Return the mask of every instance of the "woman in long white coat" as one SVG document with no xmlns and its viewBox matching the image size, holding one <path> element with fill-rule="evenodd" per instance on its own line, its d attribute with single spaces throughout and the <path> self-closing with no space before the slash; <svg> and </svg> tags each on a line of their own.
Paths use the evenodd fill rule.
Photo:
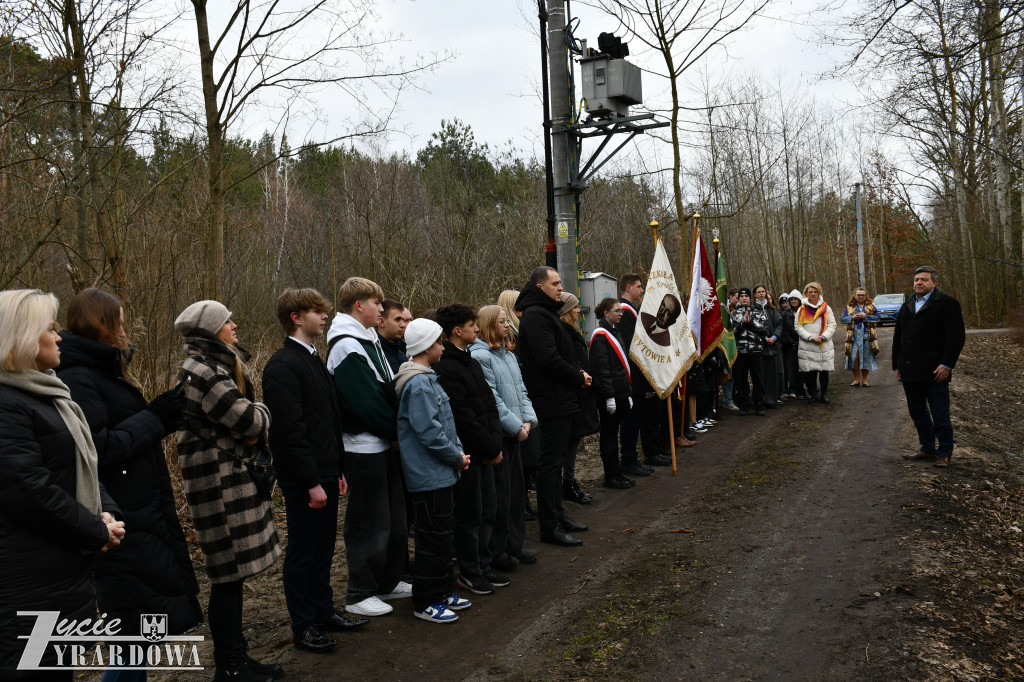
<svg viewBox="0 0 1024 682">
<path fill-rule="evenodd" d="M 833 309 L 823 300 L 821 285 L 816 282 L 810 282 L 803 289 L 804 301 L 797 312 L 796 321 L 796 330 L 799 338 L 798 351 L 798 368 L 803 377 L 807 392 L 807 398 L 812 401 L 818 400 L 825 404 L 830 403 L 827 394 L 829 382 L 829 374 L 834 366 L 834 349 L 832 339 L 836 329 L 836 321 Z M 817 393 L 820 382 L 820 398 Z"/>
</svg>

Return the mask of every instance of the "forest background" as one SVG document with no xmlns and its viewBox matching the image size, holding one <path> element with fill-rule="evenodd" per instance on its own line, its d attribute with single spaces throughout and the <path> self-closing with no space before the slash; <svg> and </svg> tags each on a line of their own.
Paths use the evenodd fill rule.
<svg viewBox="0 0 1024 682">
<path fill-rule="evenodd" d="M 169 8 L 147 0 L 13 0 L 0 7 L 0 280 L 3 288 L 38 287 L 66 300 L 86 286 L 103 286 L 121 297 L 138 354 L 132 368 L 149 392 L 172 384 L 182 353 L 172 320 L 191 301 L 214 296 L 229 306 L 258 365 L 280 344 L 272 304 L 284 286 L 313 286 L 331 295 L 348 275 L 368 276 L 416 313 L 455 300 L 486 305 L 504 288 L 518 289 L 544 257 L 546 208 L 543 160 L 517 144 L 487 145 L 458 117 L 442 120 L 425 145 L 414 151 L 395 151 L 387 144 L 401 99 L 432 73 L 449 68 L 458 55 L 421 46 L 411 59 L 395 57 L 400 36 L 381 30 L 373 1 L 325 0 L 310 3 L 237 0 L 211 19 L 204 0 Z M 912 267 L 929 262 L 943 273 L 942 286 L 962 300 L 970 325 L 999 325 L 1020 308 L 1022 275 L 1024 22 L 1021 3 L 986 0 L 862 0 L 821 22 L 819 39 L 846 51 L 836 70 L 855 81 L 866 103 L 855 110 L 819 101 L 804 90 L 750 76 L 713 80 L 706 62 L 772 8 L 765 0 L 722 0 L 714 5 L 684 1 L 595 0 L 590 7 L 615 17 L 645 70 L 645 91 L 672 92 L 646 107 L 674 125 L 604 168 L 584 193 L 578 242 L 583 268 L 617 275 L 648 268 L 653 252 L 648 222 L 657 218 L 685 281 L 689 260 L 688 219 L 699 211 L 703 230 L 720 238 L 730 282 L 785 291 L 818 279 L 834 306 L 842 306 L 858 278 L 852 185 L 861 182 L 867 289 L 872 293 L 907 291 Z M 344 120 L 342 132 L 292 143 L 283 124 L 251 139 L 243 122 L 255 111 L 268 120 L 286 120 L 326 88 L 341 94 L 352 108 L 331 113 Z"/>
</svg>

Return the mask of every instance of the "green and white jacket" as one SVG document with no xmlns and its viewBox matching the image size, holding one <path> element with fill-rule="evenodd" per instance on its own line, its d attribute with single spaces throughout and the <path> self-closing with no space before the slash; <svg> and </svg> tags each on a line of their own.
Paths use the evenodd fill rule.
<svg viewBox="0 0 1024 682">
<path fill-rule="evenodd" d="M 386 451 L 397 438 L 397 398 L 394 388 L 394 377 L 381 347 L 376 331 L 364 327 L 349 314 L 337 313 L 327 334 L 329 349 L 326 366 L 332 375 L 339 399 L 341 428 L 345 450 L 350 453 L 374 453 Z"/>
</svg>

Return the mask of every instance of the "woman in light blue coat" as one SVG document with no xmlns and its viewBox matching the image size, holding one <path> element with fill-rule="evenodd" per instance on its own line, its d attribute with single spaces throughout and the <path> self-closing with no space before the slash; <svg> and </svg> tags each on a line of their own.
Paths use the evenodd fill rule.
<svg viewBox="0 0 1024 682">
<path fill-rule="evenodd" d="M 517 360 L 509 347 L 512 343 L 507 314 L 503 307 L 496 305 L 482 307 L 478 314 L 477 323 L 480 331 L 476 342 L 470 346 L 471 355 L 479 362 L 496 401 L 502 430 L 502 461 L 494 470 L 497 495 L 497 513 L 490 544 L 492 564 L 497 570 L 510 571 L 519 563 L 534 563 L 537 557 L 534 553 L 523 548 L 525 533 L 525 486 L 520 455 L 520 443 L 530 438 L 531 429 L 537 425 L 537 417 L 525 388 Z"/>
</svg>

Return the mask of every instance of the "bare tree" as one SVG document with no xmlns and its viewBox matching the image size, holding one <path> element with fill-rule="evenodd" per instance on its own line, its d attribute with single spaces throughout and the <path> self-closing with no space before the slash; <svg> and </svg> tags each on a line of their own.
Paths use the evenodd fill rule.
<svg viewBox="0 0 1024 682">
<path fill-rule="evenodd" d="M 669 114 L 671 119 L 670 140 L 673 156 L 673 180 L 676 220 L 681 222 L 684 217 L 684 203 L 681 179 L 683 165 L 681 151 L 683 143 L 680 137 L 680 113 L 685 110 L 682 104 L 682 80 L 685 73 L 696 65 L 715 48 L 720 46 L 733 34 L 742 29 L 767 6 L 769 0 L 724 0 L 714 3 L 708 3 L 701 0 L 593 0 L 594 4 L 613 15 L 631 38 L 659 55 L 664 65 L 664 71 L 654 73 L 667 79 L 671 98 Z"/>
<path fill-rule="evenodd" d="M 212 39 L 207 0 L 192 0 L 196 22 L 207 138 L 209 199 L 206 257 L 206 295 L 216 297 L 221 293 L 225 254 L 225 197 L 234 184 L 225 178 L 224 146 L 228 131 L 238 124 L 245 111 L 263 95 L 283 96 L 289 109 L 299 100 L 307 101 L 312 92 L 329 85 L 344 91 L 353 110 L 361 111 L 361 120 L 350 123 L 347 131 L 322 144 L 354 137 L 378 134 L 387 130 L 399 95 L 417 73 L 432 68 L 447 57 L 417 58 L 412 64 L 384 62 L 384 51 L 402 37 L 375 31 L 376 17 L 373 0 L 317 0 L 299 5 L 279 0 L 235 0 L 225 23 Z M 366 89 L 374 88 L 390 105 L 373 107 Z"/>
</svg>

